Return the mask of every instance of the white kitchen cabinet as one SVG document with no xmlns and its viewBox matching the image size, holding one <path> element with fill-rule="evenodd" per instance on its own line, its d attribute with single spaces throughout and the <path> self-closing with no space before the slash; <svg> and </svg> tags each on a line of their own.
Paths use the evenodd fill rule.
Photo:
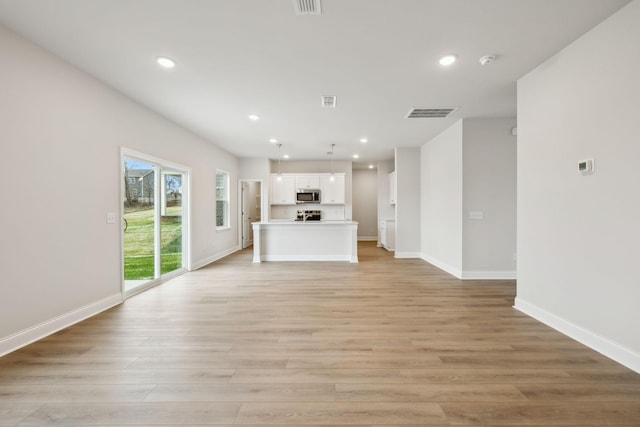
<svg viewBox="0 0 640 427">
<path fill-rule="evenodd" d="M 270 204 L 275 205 L 296 205 L 296 197 L 295 176 L 289 175 L 271 175 L 270 182 Z"/>
<path fill-rule="evenodd" d="M 295 178 L 296 185 L 294 186 L 298 189 L 320 189 L 320 175 L 297 175 Z"/>
<path fill-rule="evenodd" d="M 389 251 L 395 251 L 395 220 L 381 220 L 380 223 L 379 235 L 380 241 L 380 245 Z"/>
<path fill-rule="evenodd" d="M 320 188 L 321 192 L 320 196 L 321 204 L 328 204 L 341 205 L 345 204 L 345 173 L 336 173 L 333 178 L 329 174 L 320 176 Z"/>
<path fill-rule="evenodd" d="M 390 205 L 396 205 L 397 193 L 397 176 L 395 171 L 389 174 L 389 201 Z"/>
</svg>

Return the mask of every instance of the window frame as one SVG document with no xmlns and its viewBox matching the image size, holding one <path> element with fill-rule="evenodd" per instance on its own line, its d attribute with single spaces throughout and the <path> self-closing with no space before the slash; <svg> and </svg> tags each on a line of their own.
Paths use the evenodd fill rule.
<svg viewBox="0 0 640 427">
<path fill-rule="evenodd" d="M 227 171 L 220 169 L 216 169 L 215 190 L 215 216 L 216 230 L 226 230 L 231 228 L 230 223 L 230 179 L 230 175 Z M 224 175 L 224 199 L 218 199 L 218 179 L 219 175 Z M 218 225 L 218 202 L 224 202 L 223 223 L 222 225 Z"/>
</svg>

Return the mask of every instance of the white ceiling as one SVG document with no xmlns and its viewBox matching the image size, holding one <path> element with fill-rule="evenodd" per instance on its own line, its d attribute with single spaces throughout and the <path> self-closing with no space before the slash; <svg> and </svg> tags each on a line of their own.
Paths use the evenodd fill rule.
<svg viewBox="0 0 640 427">
<path fill-rule="evenodd" d="M 292 159 L 326 159 L 331 144 L 335 144 L 335 159 L 350 159 L 353 152 L 361 155 L 355 166 L 393 157 L 393 147 L 420 146 L 461 118 L 516 116 L 516 80 L 629 2 L 625 0 L 322 0 L 321 16 L 296 16 L 292 0 L 0 0 L 0 22 L 153 110 L 239 157 L 278 157 L 278 149 L 267 141 L 273 137 L 283 144 L 280 153 L 289 153 Z M 407 113 L 413 108 L 459 107 L 458 111 L 446 119 L 406 119 Z M 160 54 L 176 59 L 176 69 L 160 69 L 153 60 Z M 439 57 L 450 52 L 458 54 L 460 60 L 447 70 L 438 64 Z M 321 95 L 337 95 L 337 109 L 321 109 Z M 477 60 L 484 55 L 497 54 L 497 60 L 483 68 Z M 257 113 L 262 119 L 252 123 L 246 116 Z M 360 144 L 360 137 L 368 137 L 368 144 Z"/>
</svg>

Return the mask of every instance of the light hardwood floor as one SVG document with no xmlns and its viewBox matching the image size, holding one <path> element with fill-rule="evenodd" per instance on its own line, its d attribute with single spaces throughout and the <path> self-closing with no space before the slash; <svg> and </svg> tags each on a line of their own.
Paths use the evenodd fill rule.
<svg viewBox="0 0 640 427">
<path fill-rule="evenodd" d="M 511 308 L 516 288 L 513 281 L 460 281 L 420 260 L 394 259 L 392 255 L 370 242 L 360 244 L 360 263 L 252 263 L 252 251 L 243 251 L 127 300 L 124 304 L 0 359 L 0 425 L 274 425 L 437 426 L 460 425 L 494 426 L 513 425 L 544 426 L 640 426 L 640 376 Z"/>
</svg>

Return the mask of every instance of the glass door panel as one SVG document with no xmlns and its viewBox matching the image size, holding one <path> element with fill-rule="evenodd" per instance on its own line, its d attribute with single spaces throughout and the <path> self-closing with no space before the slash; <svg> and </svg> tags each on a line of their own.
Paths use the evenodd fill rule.
<svg viewBox="0 0 640 427">
<path fill-rule="evenodd" d="M 154 165 L 131 159 L 125 159 L 124 166 L 124 227 L 124 269 L 125 291 L 142 285 L 156 278 L 155 260 L 156 252 L 156 222 L 155 205 L 156 169 Z"/>
<path fill-rule="evenodd" d="M 183 174 L 177 172 L 162 169 L 161 173 L 163 186 L 163 190 L 161 194 L 160 237 L 161 235 L 161 274 L 165 274 L 183 267 L 183 221 L 182 192 Z"/>
</svg>

